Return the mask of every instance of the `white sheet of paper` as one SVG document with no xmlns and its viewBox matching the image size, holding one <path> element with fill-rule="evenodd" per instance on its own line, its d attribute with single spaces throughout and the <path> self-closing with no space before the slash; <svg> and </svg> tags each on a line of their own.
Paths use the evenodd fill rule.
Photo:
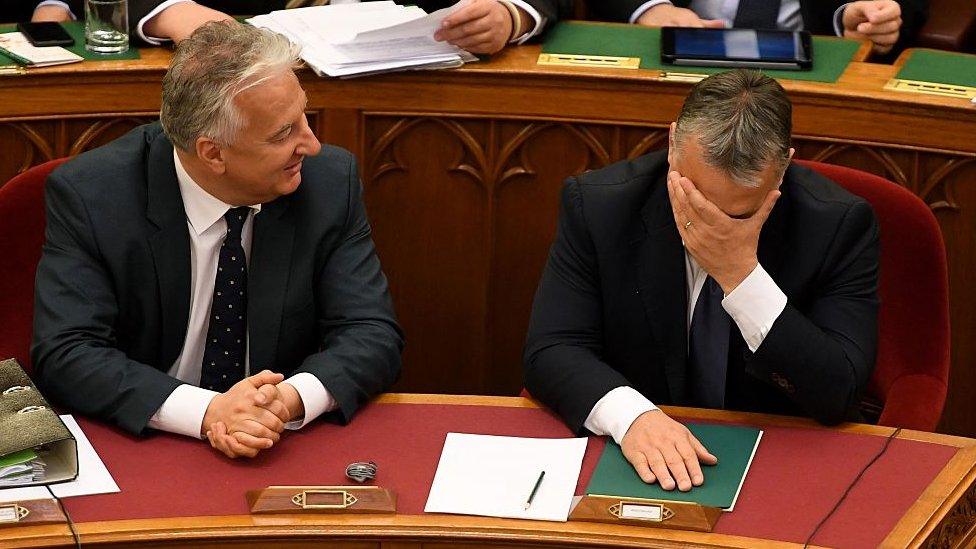
<svg viewBox="0 0 976 549">
<path fill-rule="evenodd" d="M 41 67 L 71 63 L 84 61 L 82 57 L 64 48 L 57 46 L 38 47 L 31 44 L 23 34 L 18 32 L 12 32 L 0 35 L 0 47 L 19 57 L 29 60 L 34 67 Z"/>
<path fill-rule="evenodd" d="M 448 433 L 424 512 L 458 514 L 557 521 L 567 521 L 587 443 L 585 438 L 557 439 L 540 439 L 456 433 Z M 523 509 L 541 471 L 545 471 L 545 475 L 529 509 Z"/>
<path fill-rule="evenodd" d="M 60 498 L 76 496 L 120 492 L 118 486 L 80 427 L 71 415 L 62 415 L 61 418 L 76 440 L 78 449 L 79 469 L 78 477 L 73 481 L 49 485 L 51 489 Z M 50 498 L 50 494 L 46 488 L 42 486 L 0 489 L 0 502 L 21 501 Z"/>
</svg>

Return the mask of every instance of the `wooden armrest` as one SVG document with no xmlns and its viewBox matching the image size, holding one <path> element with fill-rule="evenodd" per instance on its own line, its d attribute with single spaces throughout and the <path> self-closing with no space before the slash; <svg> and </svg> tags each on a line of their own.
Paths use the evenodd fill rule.
<svg viewBox="0 0 976 549">
<path fill-rule="evenodd" d="M 976 3 L 971 0 L 931 0 L 928 20 L 919 32 L 915 40 L 915 46 L 954 51 L 962 51 L 971 52 L 976 51 Z"/>
</svg>

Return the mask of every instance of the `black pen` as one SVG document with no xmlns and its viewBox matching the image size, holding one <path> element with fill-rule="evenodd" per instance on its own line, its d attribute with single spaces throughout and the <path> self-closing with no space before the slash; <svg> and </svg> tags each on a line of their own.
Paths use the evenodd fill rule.
<svg viewBox="0 0 976 549">
<path fill-rule="evenodd" d="M 525 511 L 529 509 L 545 475 L 545 470 L 541 471 L 537 480 L 524 506 Z"/>
</svg>

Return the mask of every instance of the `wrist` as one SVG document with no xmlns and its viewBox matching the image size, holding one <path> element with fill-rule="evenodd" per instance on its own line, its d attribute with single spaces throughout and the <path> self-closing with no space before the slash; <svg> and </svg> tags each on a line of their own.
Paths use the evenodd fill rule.
<svg viewBox="0 0 976 549">
<path fill-rule="evenodd" d="M 635 23 L 646 26 L 659 26 L 659 17 L 674 5 L 666 1 L 647 8 L 635 21 Z"/>
<path fill-rule="evenodd" d="M 712 276 L 722 289 L 726 296 L 733 292 L 755 269 L 758 265 L 758 259 L 754 257 L 737 265 L 730 265 L 730 268 L 723 270 L 723 273 L 713 274 Z"/>
<path fill-rule="evenodd" d="M 289 421 L 294 421 L 305 416 L 304 404 L 296 388 L 288 382 L 282 382 L 277 386 L 283 402 L 289 413 Z"/>
<path fill-rule="evenodd" d="M 220 403 L 223 398 L 224 394 L 216 394 L 211 400 L 205 412 L 201 424 L 200 433 L 201 437 L 205 437 L 206 433 L 212 429 L 212 425 L 219 420 L 218 408 L 220 407 Z"/>
<path fill-rule="evenodd" d="M 511 2 L 507 0 L 498 0 L 498 4 L 505 9 L 509 17 L 510 25 L 509 35 L 507 41 L 510 42 L 515 40 L 523 34 L 523 21 L 520 9 Z"/>
</svg>

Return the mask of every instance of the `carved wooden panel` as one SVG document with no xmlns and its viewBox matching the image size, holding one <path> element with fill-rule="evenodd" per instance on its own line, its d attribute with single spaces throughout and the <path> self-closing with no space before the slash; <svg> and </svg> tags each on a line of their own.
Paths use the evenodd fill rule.
<svg viewBox="0 0 976 549">
<path fill-rule="evenodd" d="M 3 144 L 5 153 L 0 156 L 0 186 L 17 174 L 34 165 L 40 164 L 52 159 L 75 155 L 112 141 L 135 127 L 146 123 L 154 119 L 153 117 L 122 117 L 110 118 L 100 117 L 22 122 L 0 122 L 0 144 Z"/>
<path fill-rule="evenodd" d="M 956 547 L 972 547 L 972 544 L 976 544 L 976 486 L 971 486 L 962 496 L 950 513 L 942 521 L 925 543 L 926 549 L 950 549 Z"/>
</svg>

